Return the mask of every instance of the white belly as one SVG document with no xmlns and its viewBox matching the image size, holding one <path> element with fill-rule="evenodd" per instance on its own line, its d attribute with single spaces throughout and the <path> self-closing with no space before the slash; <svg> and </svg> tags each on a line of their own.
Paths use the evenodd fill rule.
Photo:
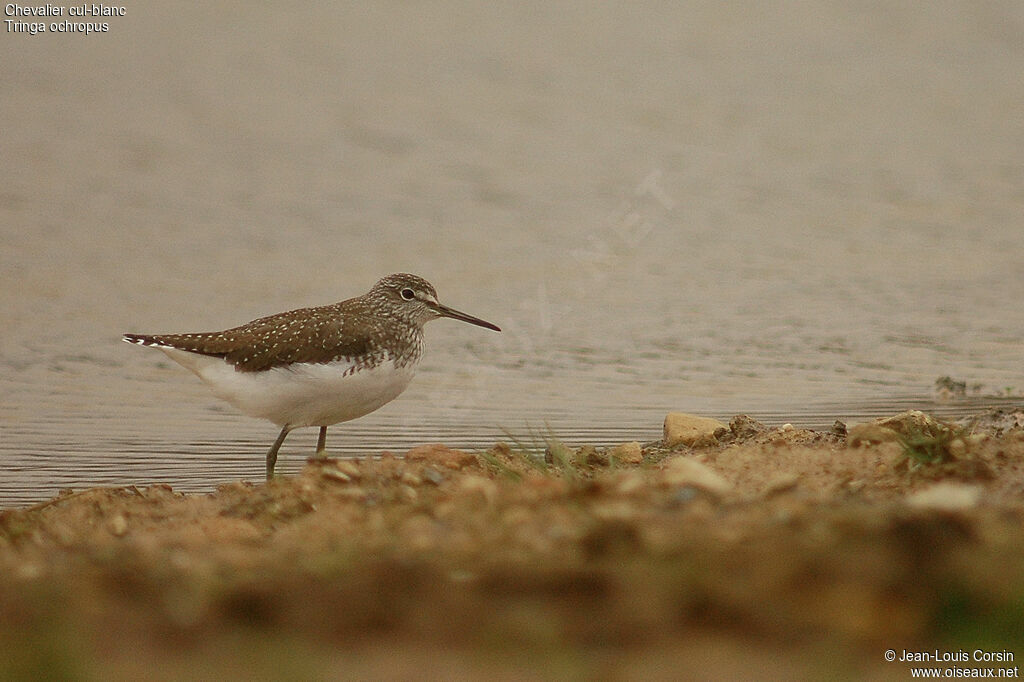
<svg viewBox="0 0 1024 682">
<path fill-rule="evenodd" d="M 266 419 L 282 427 L 327 426 L 361 417 L 379 408 L 397 397 L 408 385 L 414 374 L 414 365 L 398 368 L 389 360 L 371 369 L 363 369 L 345 374 L 353 365 L 343 362 L 316 364 L 304 363 L 257 372 L 241 372 L 220 358 L 169 348 L 159 348 L 171 358 L 199 376 L 218 396 L 249 416 Z"/>
</svg>

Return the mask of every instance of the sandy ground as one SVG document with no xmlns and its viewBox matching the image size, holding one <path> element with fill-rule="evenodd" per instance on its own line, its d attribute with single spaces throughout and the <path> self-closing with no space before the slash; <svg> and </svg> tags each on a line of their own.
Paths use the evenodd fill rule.
<svg viewBox="0 0 1024 682">
<path fill-rule="evenodd" d="M 194 676 L 305 678 L 671 679 L 693 675 L 715 678 L 812 678 L 827 673 L 884 679 L 907 679 L 910 664 L 884 661 L 885 650 L 1024 652 L 1024 429 L 981 425 L 942 441 L 944 461 L 926 465 L 907 455 L 907 440 L 873 443 L 871 434 L 758 428 L 735 419 L 732 428 L 704 447 L 643 445 L 643 462 L 629 465 L 596 448 L 571 450 L 557 443 L 497 444 L 486 453 L 464 453 L 438 445 L 373 460 L 311 460 L 298 476 L 262 483 L 238 482 L 206 495 L 183 495 L 163 486 L 75 490 L 33 507 L 0 512 L 0 649 L 0 677 L 179 678 Z"/>
</svg>

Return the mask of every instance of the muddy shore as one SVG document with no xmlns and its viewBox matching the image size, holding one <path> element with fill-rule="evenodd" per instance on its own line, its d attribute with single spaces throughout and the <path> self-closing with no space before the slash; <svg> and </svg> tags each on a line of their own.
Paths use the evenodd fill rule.
<svg viewBox="0 0 1024 682">
<path fill-rule="evenodd" d="M 184 495 L 160 485 L 73 491 L 33 507 L 0 511 L 0 651 L 0 678 L 175 679 L 197 675 L 273 679 L 311 678 L 674 679 L 681 677 L 800 679 L 835 673 L 875 679 L 907 679 L 911 663 L 885 661 L 885 650 L 1010 653 L 1017 661 L 955 663 L 961 667 L 1012 667 L 1024 653 L 1024 432 L 1016 416 L 963 425 L 899 420 L 856 432 L 769 429 L 743 419 L 692 445 L 570 449 L 556 442 L 499 443 L 485 452 L 467 453 L 436 445 L 365 460 L 310 460 L 298 477 L 230 484 L 206 495 Z"/>
</svg>

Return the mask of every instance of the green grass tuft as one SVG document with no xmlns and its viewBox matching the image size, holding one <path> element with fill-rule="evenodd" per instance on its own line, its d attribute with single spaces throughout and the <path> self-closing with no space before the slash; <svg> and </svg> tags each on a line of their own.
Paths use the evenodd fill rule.
<svg viewBox="0 0 1024 682">
<path fill-rule="evenodd" d="M 936 420 L 923 426 L 915 425 L 910 428 L 907 433 L 898 435 L 898 441 L 902 449 L 901 456 L 914 468 L 945 464 L 955 460 L 954 445 L 957 441 L 964 443 L 964 438 L 970 433 L 969 428 Z"/>
</svg>

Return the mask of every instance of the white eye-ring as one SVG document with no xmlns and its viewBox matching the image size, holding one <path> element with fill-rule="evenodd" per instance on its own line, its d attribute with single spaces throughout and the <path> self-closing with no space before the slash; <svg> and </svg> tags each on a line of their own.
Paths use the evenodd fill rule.
<svg viewBox="0 0 1024 682">
<path fill-rule="evenodd" d="M 415 296 L 414 291 L 410 288 L 403 288 L 400 292 L 401 297 L 405 300 L 412 300 Z"/>
</svg>

